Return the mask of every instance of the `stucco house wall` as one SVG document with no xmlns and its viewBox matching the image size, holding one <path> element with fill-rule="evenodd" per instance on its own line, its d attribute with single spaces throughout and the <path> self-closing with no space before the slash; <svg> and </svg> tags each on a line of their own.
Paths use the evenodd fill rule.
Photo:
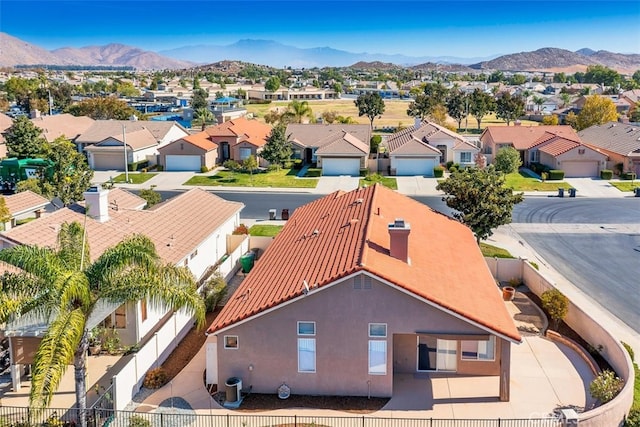
<svg viewBox="0 0 640 427">
<path fill-rule="evenodd" d="M 567 161 L 590 161 L 588 162 L 598 161 L 599 165 L 599 170 L 606 169 L 607 157 L 606 155 L 582 146 L 583 147 L 577 147 L 557 156 L 553 156 L 547 153 L 540 152 L 540 163 L 547 165 L 555 169 L 562 169 L 562 162 Z M 583 154 L 580 154 L 579 150 L 584 150 Z"/>
<path fill-rule="evenodd" d="M 166 168 L 166 155 L 197 155 L 201 156 L 201 166 L 205 166 L 210 169 L 215 166 L 218 156 L 217 149 L 214 149 L 208 152 L 192 144 L 185 142 L 176 141 L 175 143 L 166 146 L 161 149 L 159 157 L 159 163 Z"/>
<path fill-rule="evenodd" d="M 336 395 L 373 396 L 391 396 L 393 391 L 393 370 L 416 372 L 416 334 L 458 334 L 487 336 L 487 332 L 453 315 L 425 303 L 397 288 L 373 279 L 370 289 L 354 287 L 354 278 L 348 278 L 323 289 L 311 289 L 308 294 L 252 320 L 241 322 L 217 333 L 217 384 L 224 384 L 229 377 L 236 376 L 243 380 L 243 389 L 251 386 L 254 393 L 274 393 L 281 384 L 286 383 L 294 394 Z M 368 374 L 368 340 L 386 340 L 386 374 L 380 375 Z M 315 338 L 316 369 L 314 373 L 298 373 L 298 338 Z M 385 323 L 387 327 L 387 338 L 369 338 L 368 333 L 369 323 Z M 478 369 L 486 362 L 476 362 L 460 369 L 465 373 L 494 373 L 493 365 L 498 362 L 487 364 L 485 369 Z M 315 322 L 315 336 L 298 336 L 297 325 L 300 321 Z M 237 336 L 238 349 L 225 349 L 225 336 Z M 496 359 L 500 358 L 500 351 L 496 351 Z"/>
</svg>

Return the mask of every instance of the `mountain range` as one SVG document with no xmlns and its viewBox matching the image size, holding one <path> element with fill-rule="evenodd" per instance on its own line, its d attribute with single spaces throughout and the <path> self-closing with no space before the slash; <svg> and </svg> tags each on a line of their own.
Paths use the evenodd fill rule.
<svg viewBox="0 0 640 427">
<path fill-rule="evenodd" d="M 586 48 L 574 52 L 556 48 L 543 48 L 535 51 L 480 58 L 463 58 L 448 56 L 431 57 L 425 56 L 417 57 L 395 54 L 355 53 L 326 47 L 310 48 L 300 48 L 266 40 L 245 39 L 229 45 L 195 45 L 154 52 L 120 44 L 110 44 L 102 46 L 88 46 L 80 48 L 65 47 L 49 51 L 4 33 L 0 33 L 0 67 L 22 65 L 100 65 L 129 66 L 139 69 L 179 69 L 190 68 L 198 64 L 207 64 L 227 60 L 241 61 L 277 67 L 307 68 L 332 66 L 343 67 L 360 64 L 383 63 L 399 66 L 410 66 L 415 69 L 435 69 L 453 71 L 492 70 L 515 71 L 538 71 L 567 72 L 584 71 L 588 65 L 603 65 L 629 75 L 640 68 L 640 55 L 615 53 L 606 51 L 596 51 Z"/>
</svg>

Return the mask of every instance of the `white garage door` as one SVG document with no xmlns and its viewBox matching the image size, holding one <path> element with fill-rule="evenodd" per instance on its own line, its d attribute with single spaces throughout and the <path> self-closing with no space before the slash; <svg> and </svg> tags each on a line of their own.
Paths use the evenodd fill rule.
<svg viewBox="0 0 640 427">
<path fill-rule="evenodd" d="M 360 158 L 322 158 L 322 174 L 328 176 L 351 175 L 358 176 L 360 168 Z"/>
<path fill-rule="evenodd" d="M 124 170 L 124 153 L 105 153 L 93 152 L 93 169 L 98 171 L 103 170 Z"/>
<path fill-rule="evenodd" d="M 165 170 L 170 171 L 199 171 L 201 167 L 201 157 L 197 155 L 167 155 L 165 160 L 166 166 Z"/>
<path fill-rule="evenodd" d="M 598 168 L 598 161 L 564 161 L 561 165 L 562 169 L 565 173 L 565 177 L 597 177 L 599 173 Z"/>
<path fill-rule="evenodd" d="M 396 175 L 401 176 L 433 176 L 433 169 L 436 165 L 436 160 L 432 158 L 398 158 L 395 163 L 396 167 Z"/>
</svg>

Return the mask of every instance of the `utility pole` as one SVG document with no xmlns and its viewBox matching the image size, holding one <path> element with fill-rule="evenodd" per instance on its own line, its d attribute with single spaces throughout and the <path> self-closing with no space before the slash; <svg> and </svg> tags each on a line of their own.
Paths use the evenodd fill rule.
<svg viewBox="0 0 640 427">
<path fill-rule="evenodd" d="M 127 151 L 126 134 L 126 125 L 123 124 L 122 128 L 123 130 L 123 136 L 124 158 L 125 178 L 125 182 L 129 184 L 128 163 Z"/>
</svg>

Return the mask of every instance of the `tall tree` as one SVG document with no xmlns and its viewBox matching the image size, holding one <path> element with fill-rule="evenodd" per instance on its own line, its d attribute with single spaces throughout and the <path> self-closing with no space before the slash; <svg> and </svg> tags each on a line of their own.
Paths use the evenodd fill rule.
<svg viewBox="0 0 640 427">
<path fill-rule="evenodd" d="M 125 101 L 112 97 L 96 97 L 83 100 L 76 104 L 72 105 L 67 108 L 67 112 L 75 116 L 88 116 L 96 120 L 127 120 L 134 116 L 140 114 L 133 108 L 128 106 Z"/>
<path fill-rule="evenodd" d="M 292 149 L 285 133 L 286 129 L 285 125 L 281 124 L 274 127 L 269 135 L 260 156 L 271 164 L 281 166 L 288 160 L 289 160 L 292 154 Z"/>
<path fill-rule="evenodd" d="M 536 109 L 538 113 L 541 111 L 541 108 L 545 101 L 544 97 L 534 96 L 532 101 L 536 106 L 537 107 Z"/>
<path fill-rule="evenodd" d="M 358 96 L 358 97 L 354 102 L 358 110 L 358 116 L 365 116 L 369 118 L 371 127 L 373 130 L 373 122 L 376 117 L 381 116 L 384 112 L 385 108 L 385 104 L 382 98 L 379 93 L 375 92 L 370 92 Z"/>
<path fill-rule="evenodd" d="M 499 119 L 503 119 L 509 127 L 511 122 L 524 115 L 524 110 L 525 104 L 523 99 L 518 96 L 513 96 L 508 92 L 503 92 L 496 102 L 496 114 Z"/>
<path fill-rule="evenodd" d="M 559 96 L 562 101 L 562 108 L 564 108 L 568 106 L 571 100 L 571 96 L 570 94 L 566 92 L 562 92 Z"/>
<path fill-rule="evenodd" d="M 81 426 L 86 427 L 86 357 L 89 344 L 87 322 L 101 300 L 124 304 L 146 299 L 159 302 L 174 310 L 185 308 L 194 315 L 198 326 L 204 324 L 204 303 L 198 294 L 194 277 L 186 268 L 163 264 L 150 240 L 142 235 L 131 236 L 107 250 L 91 264 L 89 260 L 89 250 L 83 227 L 77 222 L 63 224 L 59 232 L 57 248 L 20 245 L 0 251 L 0 260 L 20 268 L 22 273 L 6 273 L 2 278 L 3 292 L 0 298 L 0 322 L 14 320 L 26 315 L 32 315 L 49 320 L 48 328 L 43 336 L 34 358 L 29 401 L 32 408 L 48 407 L 69 364 L 74 365 L 76 402 Z"/>
<path fill-rule="evenodd" d="M 456 121 L 458 125 L 458 129 L 460 129 L 462 120 L 468 115 L 468 110 L 469 100 L 466 95 L 457 90 L 450 93 L 446 104 L 448 115 Z"/>
<path fill-rule="evenodd" d="M 38 128 L 32 121 L 25 116 L 20 116 L 14 120 L 13 124 L 9 127 L 5 133 L 5 140 L 9 157 L 28 158 L 32 158 L 41 155 L 45 150 L 46 141 L 42 135 L 42 129 Z"/>
<path fill-rule="evenodd" d="M 266 90 L 273 92 L 277 91 L 280 88 L 281 84 L 280 78 L 276 76 L 273 76 L 266 80 L 266 81 L 264 85 Z"/>
<path fill-rule="evenodd" d="M 612 100 L 598 95 L 594 95 L 587 98 L 583 107 L 577 117 L 577 129 L 582 130 L 594 125 L 600 125 L 612 121 L 616 121 L 618 116 L 616 107 Z"/>
<path fill-rule="evenodd" d="M 309 105 L 308 101 L 302 101 L 294 100 L 289 103 L 287 107 L 287 110 L 284 114 L 286 123 L 302 123 L 304 118 L 308 118 L 312 123 L 315 119 L 312 109 Z"/>
<path fill-rule="evenodd" d="M 407 115 L 411 117 L 419 118 L 422 120 L 428 116 L 431 111 L 432 107 L 430 100 L 424 93 L 421 93 L 416 95 L 413 101 L 409 105 L 407 111 Z"/>
<path fill-rule="evenodd" d="M 191 106 L 194 111 L 204 108 L 208 108 L 208 100 L 207 102 L 208 95 L 207 91 L 203 89 L 195 89 L 192 94 Z"/>
<path fill-rule="evenodd" d="M 83 194 L 90 186 L 94 172 L 89 167 L 85 156 L 77 151 L 74 144 L 62 136 L 57 138 L 51 143 L 47 145 L 46 157 L 54 163 L 52 177 L 45 177 L 44 181 L 49 183 L 53 191 L 52 197 L 58 197 L 66 206 L 76 201 L 83 200 Z"/>
<path fill-rule="evenodd" d="M 476 88 L 470 96 L 469 110 L 470 114 L 476 118 L 478 126 L 478 129 L 481 129 L 481 122 L 484 116 L 495 109 L 495 102 L 493 97 L 477 88 Z"/>
<path fill-rule="evenodd" d="M 205 130 L 207 123 L 213 123 L 214 115 L 208 107 L 202 107 L 194 111 L 195 118 L 194 123 L 201 123 L 201 130 Z"/>
<path fill-rule="evenodd" d="M 497 171 L 492 164 L 483 169 L 469 168 L 453 173 L 444 181 L 437 185 L 437 189 L 443 191 L 448 195 L 442 198 L 450 208 L 455 209 L 453 217 L 470 228 L 473 232 L 478 243 L 493 234 L 492 229 L 511 222 L 513 207 L 524 200 L 522 193 L 515 193 L 509 188 L 505 186 L 505 175 Z"/>
</svg>

